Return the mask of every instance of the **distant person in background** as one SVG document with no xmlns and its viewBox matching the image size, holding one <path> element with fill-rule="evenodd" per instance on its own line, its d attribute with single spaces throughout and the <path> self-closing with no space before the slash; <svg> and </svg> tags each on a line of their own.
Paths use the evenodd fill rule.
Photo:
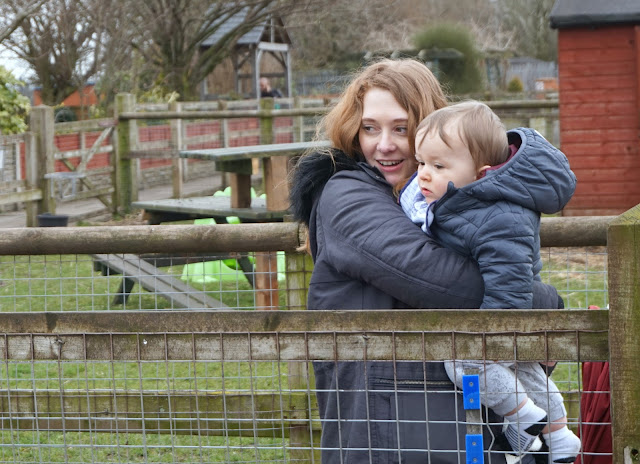
<svg viewBox="0 0 640 464">
<path fill-rule="evenodd" d="M 261 77 L 259 81 L 260 89 L 260 96 L 263 98 L 268 97 L 272 97 L 279 98 L 283 97 L 282 93 L 277 89 L 272 89 L 269 79 L 265 77 Z"/>
</svg>

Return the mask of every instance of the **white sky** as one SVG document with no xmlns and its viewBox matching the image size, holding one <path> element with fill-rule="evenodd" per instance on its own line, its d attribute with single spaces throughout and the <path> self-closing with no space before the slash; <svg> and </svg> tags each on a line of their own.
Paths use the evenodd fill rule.
<svg viewBox="0 0 640 464">
<path fill-rule="evenodd" d="M 0 45 L 0 65 L 10 70 L 15 77 L 25 82 L 32 74 L 32 73 L 21 61 L 17 59 L 13 53 Z"/>
</svg>

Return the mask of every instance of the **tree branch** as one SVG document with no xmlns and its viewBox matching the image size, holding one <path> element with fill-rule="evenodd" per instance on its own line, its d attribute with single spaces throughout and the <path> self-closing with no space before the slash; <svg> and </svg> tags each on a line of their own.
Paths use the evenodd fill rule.
<svg viewBox="0 0 640 464">
<path fill-rule="evenodd" d="M 34 0 L 31 4 L 27 4 L 22 10 L 18 11 L 16 15 L 10 23 L 9 25 L 5 26 L 3 30 L 0 30 L 0 42 L 2 42 L 8 37 L 21 25 L 22 21 L 29 16 L 38 10 L 47 0 Z"/>
</svg>

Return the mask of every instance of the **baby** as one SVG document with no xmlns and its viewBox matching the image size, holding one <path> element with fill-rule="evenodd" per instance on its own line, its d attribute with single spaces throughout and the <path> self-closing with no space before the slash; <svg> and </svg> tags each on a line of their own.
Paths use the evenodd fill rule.
<svg viewBox="0 0 640 464">
<path fill-rule="evenodd" d="M 476 260 L 483 276 L 485 291 L 481 309 L 532 309 L 532 287 L 534 279 L 539 280 L 541 267 L 539 230 L 541 213 L 559 212 L 571 198 L 575 189 L 576 179 L 565 156 L 534 130 L 521 128 L 507 132 L 498 117 L 484 104 L 477 102 L 463 102 L 435 111 L 422 121 L 416 132 L 416 156 L 418 170 L 401 192 L 399 201 L 407 215 L 426 232 L 442 244 Z M 567 463 L 574 462 L 580 449 L 580 440 L 567 426 L 566 410 L 557 387 L 537 362 L 499 363 L 495 362 L 451 361 L 445 364 L 449 377 L 460 388 L 465 367 L 480 369 L 481 402 L 505 418 L 507 425 L 505 434 L 512 449 L 518 454 L 526 453 L 540 432 L 550 450 L 549 463 Z"/>
</svg>

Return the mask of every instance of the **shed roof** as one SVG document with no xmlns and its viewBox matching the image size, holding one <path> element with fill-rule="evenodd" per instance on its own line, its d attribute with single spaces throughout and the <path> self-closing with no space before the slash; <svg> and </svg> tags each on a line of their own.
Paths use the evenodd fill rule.
<svg viewBox="0 0 640 464">
<path fill-rule="evenodd" d="M 562 28 L 586 26 L 606 25 L 627 23 L 636 24 L 640 24 L 640 1 L 636 0 L 556 0 L 550 15 L 551 28 Z"/>
<path fill-rule="evenodd" d="M 249 9 L 246 7 L 236 13 L 223 22 L 217 30 L 202 42 L 202 46 L 209 47 L 218 43 L 224 35 L 235 29 L 245 21 Z M 266 19 L 255 26 L 249 31 L 239 38 L 237 42 L 238 45 L 255 45 L 264 40 L 263 36 L 270 21 Z M 286 31 L 282 30 L 276 37 L 276 42 L 289 44 L 291 43 Z M 279 23 L 281 24 L 281 20 L 276 20 Z"/>
</svg>

